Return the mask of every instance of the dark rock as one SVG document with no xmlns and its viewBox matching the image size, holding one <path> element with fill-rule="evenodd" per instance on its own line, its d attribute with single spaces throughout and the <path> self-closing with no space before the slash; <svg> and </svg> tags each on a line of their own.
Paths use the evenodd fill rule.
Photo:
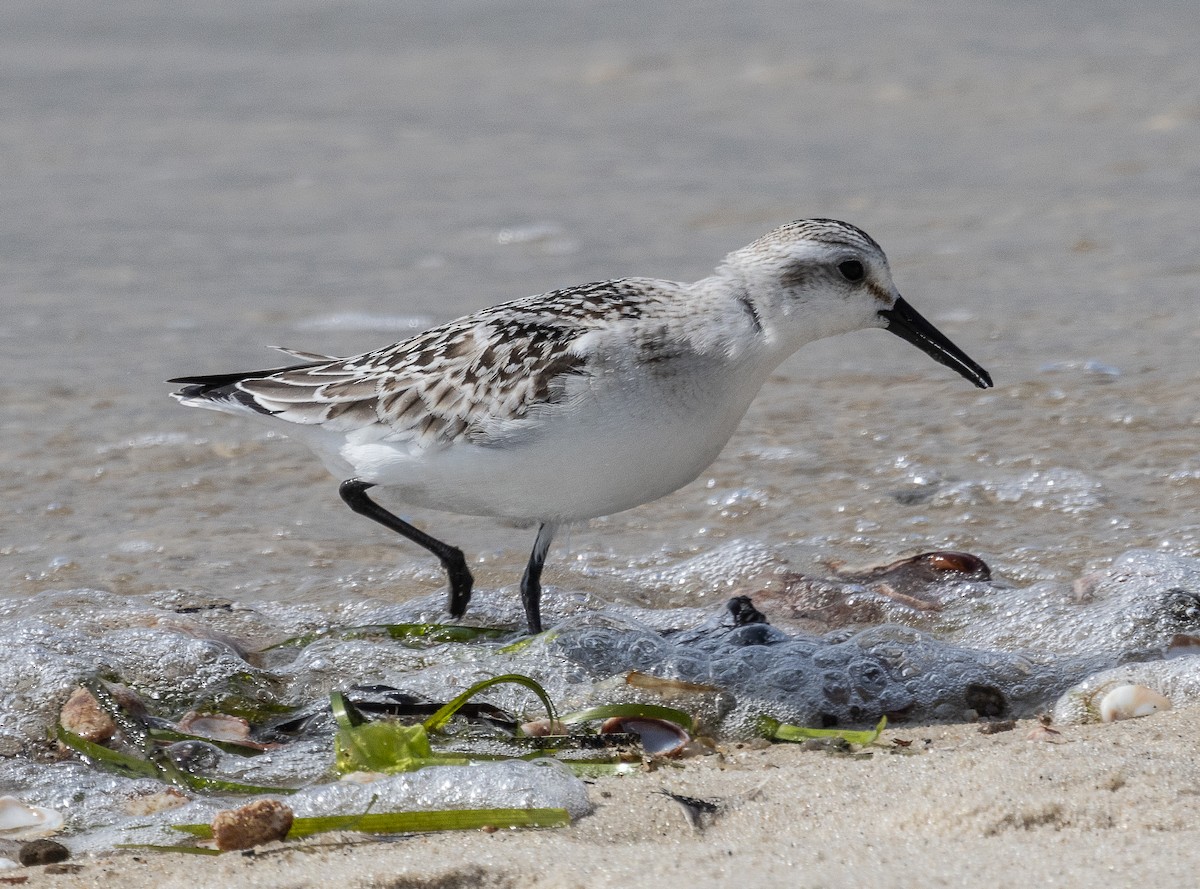
<svg viewBox="0 0 1200 889">
<path fill-rule="evenodd" d="M 24 844 L 21 848 L 19 854 L 19 863 L 25 866 L 35 866 L 60 863 L 67 860 L 70 856 L 69 850 L 61 844 L 55 841 L 47 839 L 38 839 Z"/>
</svg>

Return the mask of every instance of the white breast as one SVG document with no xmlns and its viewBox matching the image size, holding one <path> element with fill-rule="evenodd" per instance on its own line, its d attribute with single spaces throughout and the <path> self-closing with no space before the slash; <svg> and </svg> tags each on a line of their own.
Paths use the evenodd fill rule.
<svg viewBox="0 0 1200 889">
<path fill-rule="evenodd" d="M 713 461 L 732 434 L 769 370 L 711 359 L 698 359 L 683 363 L 613 367 L 596 376 L 580 378 L 562 404 L 553 405 L 485 445 L 463 440 L 436 451 L 413 454 L 407 444 L 388 443 L 381 434 L 310 442 L 334 471 L 389 487 L 411 505 L 467 514 L 499 517 L 518 522 L 579 520 L 618 512 L 658 498 L 692 481 Z"/>
</svg>

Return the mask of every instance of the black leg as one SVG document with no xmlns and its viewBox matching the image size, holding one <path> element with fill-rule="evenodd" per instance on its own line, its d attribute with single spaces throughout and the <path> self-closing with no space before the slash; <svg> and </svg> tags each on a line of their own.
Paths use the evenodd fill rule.
<svg viewBox="0 0 1200 889">
<path fill-rule="evenodd" d="M 557 523 L 541 523 L 532 552 L 520 585 L 522 600 L 527 617 L 528 627 L 531 634 L 541 633 L 542 629 L 540 610 L 541 589 L 540 578 L 549 547 L 558 527 Z"/>
<path fill-rule="evenodd" d="M 464 614 L 470 599 L 474 580 L 461 550 L 432 537 L 400 519 L 377 504 L 366 495 L 366 491 L 375 485 L 356 479 L 348 479 L 340 485 L 339 492 L 342 498 L 352 510 L 377 522 L 429 551 L 438 558 L 447 573 L 450 587 L 448 609 L 452 617 L 459 618 Z"/>
</svg>

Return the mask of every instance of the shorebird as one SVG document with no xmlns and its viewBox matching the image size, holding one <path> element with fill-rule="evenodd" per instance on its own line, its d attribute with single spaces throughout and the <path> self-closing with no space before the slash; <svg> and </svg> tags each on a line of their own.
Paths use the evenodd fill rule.
<svg viewBox="0 0 1200 889">
<path fill-rule="evenodd" d="M 713 274 L 692 283 L 628 277 L 562 289 L 487 308 L 379 349 L 344 359 L 283 349 L 300 363 L 264 370 L 175 378 L 185 386 L 172 395 L 184 405 L 252 416 L 303 440 L 341 481 L 340 495 L 349 507 L 433 553 L 449 576 L 449 614 L 463 616 L 475 582 L 461 550 L 427 534 L 380 506 L 366 494 L 374 486 L 390 487 L 409 505 L 494 518 L 538 529 L 520 588 L 529 631 L 541 632 L 541 575 L 551 541 L 561 525 L 616 513 L 662 497 L 692 481 L 718 456 L 771 371 L 807 342 L 864 328 L 886 328 L 983 389 L 992 386 L 991 376 L 901 298 L 880 245 L 856 226 L 824 218 L 789 223 L 725 257 Z"/>
</svg>

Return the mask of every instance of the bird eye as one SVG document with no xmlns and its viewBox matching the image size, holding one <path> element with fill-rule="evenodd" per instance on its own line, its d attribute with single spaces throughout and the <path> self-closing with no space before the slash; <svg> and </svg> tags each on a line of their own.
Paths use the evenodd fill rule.
<svg viewBox="0 0 1200 889">
<path fill-rule="evenodd" d="M 857 260 L 846 260 L 839 264 L 837 268 L 844 278 L 848 281 L 854 283 L 860 282 L 865 277 L 865 270 L 863 264 Z"/>
</svg>

